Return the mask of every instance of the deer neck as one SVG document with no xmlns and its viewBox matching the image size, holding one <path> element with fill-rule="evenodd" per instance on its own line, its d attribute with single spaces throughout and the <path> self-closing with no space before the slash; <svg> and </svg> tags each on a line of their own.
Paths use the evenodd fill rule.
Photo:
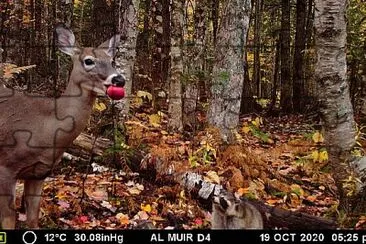
<svg viewBox="0 0 366 244">
<path fill-rule="evenodd" d="M 96 93 L 92 91 L 86 89 L 79 85 L 84 81 L 79 82 L 78 80 L 77 85 L 73 76 L 73 75 L 71 75 L 68 85 L 61 97 L 56 100 L 56 113 L 59 119 L 62 119 L 66 117 L 71 117 L 74 119 L 76 128 L 78 131 L 84 129 L 85 125 L 89 119 L 92 109 L 94 103 L 96 99 Z M 90 82 L 89 80 L 84 82 Z"/>
</svg>

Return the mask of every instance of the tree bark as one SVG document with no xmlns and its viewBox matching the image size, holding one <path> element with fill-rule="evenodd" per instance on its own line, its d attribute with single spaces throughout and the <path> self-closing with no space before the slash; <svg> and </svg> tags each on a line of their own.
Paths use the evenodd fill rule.
<svg viewBox="0 0 366 244">
<path fill-rule="evenodd" d="M 137 26 L 138 22 L 138 12 L 140 0 L 131 0 L 129 4 L 125 10 L 121 14 L 121 18 L 123 18 L 123 25 L 120 30 L 123 36 L 124 41 L 119 48 L 121 55 L 116 58 L 116 68 L 119 72 L 124 74 L 126 80 L 125 89 L 128 98 L 118 101 L 116 105 L 120 110 L 121 115 L 128 115 L 130 101 L 128 96 L 130 96 L 132 91 L 132 76 L 136 53 Z"/>
<path fill-rule="evenodd" d="M 366 207 L 365 199 L 366 159 L 356 161 L 352 159 L 351 152 L 355 143 L 355 125 L 352 107 L 349 94 L 349 86 L 347 80 L 346 45 L 346 18 L 345 20 L 347 0 L 315 0 L 315 18 L 314 22 L 315 30 L 315 41 L 317 57 L 317 62 L 315 66 L 315 77 L 320 89 L 319 101 L 320 105 L 320 113 L 321 117 L 324 122 L 325 138 L 328 150 L 330 163 L 340 196 L 340 208 L 347 213 L 355 213 L 356 210 L 364 212 Z"/>
<path fill-rule="evenodd" d="M 261 43 L 261 39 L 260 35 L 261 31 L 261 0 L 255 0 L 255 14 L 254 35 L 254 74 L 253 78 L 254 82 L 257 86 L 257 97 L 260 98 L 262 97 L 262 93 L 261 74 L 260 59 Z"/>
<path fill-rule="evenodd" d="M 226 10 L 221 19 L 220 29 L 218 30 L 215 57 L 215 61 L 213 71 L 213 77 L 211 89 L 212 97 L 209 108 L 208 116 L 208 120 L 210 124 L 220 129 L 221 135 L 224 141 L 232 143 L 235 139 L 235 134 L 233 133 L 237 126 L 239 121 L 240 105 L 244 74 L 243 67 L 243 50 L 249 25 L 250 8 L 251 4 L 249 0 L 240 0 L 236 1 L 227 1 L 224 9 Z"/>
<path fill-rule="evenodd" d="M 304 54 L 306 42 L 306 34 L 305 30 L 306 18 L 306 0 L 297 0 L 296 9 L 296 25 L 295 46 L 293 62 L 293 101 L 294 111 L 300 113 L 303 111 L 304 91 Z"/>
<path fill-rule="evenodd" d="M 184 1 L 182 0 L 175 0 L 172 4 L 172 22 L 171 45 L 171 66 L 169 86 L 169 110 L 168 110 L 170 118 L 169 117 L 168 125 L 169 129 L 177 131 L 181 131 L 183 129 L 182 120 L 182 85 L 181 81 L 183 73 L 183 59 L 182 55 L 183 41 L 184 9 L 183 11 Z"/>
<path fill-rule="evenodd" d="M 290 43 L 291 39 L 290 34 L 290 0 L 282 0 L 281 30 L 280 36 L 281 42 L 281 103 L 281 108 L 283 112 L 287 113 L 291 113 L 293 109 L 292 99 L 293 95 L 292 96 L 293 91 L 291 79 L 291 74 L 290 69 L 291 65 L 290 50 Z"/>
</svg>

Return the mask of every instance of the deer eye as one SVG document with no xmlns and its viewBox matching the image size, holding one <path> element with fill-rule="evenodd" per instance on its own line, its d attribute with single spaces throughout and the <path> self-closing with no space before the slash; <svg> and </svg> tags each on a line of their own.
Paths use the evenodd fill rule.
<svg viewBox="0 0 366 244">
<path fill-rule="evenodd" d="M 94 60 L 93 60 L 89 58 L 88 58 L 84 60 L 84 64 L 87 66 L 91 66 L 95 64 Z"/>
</svg>

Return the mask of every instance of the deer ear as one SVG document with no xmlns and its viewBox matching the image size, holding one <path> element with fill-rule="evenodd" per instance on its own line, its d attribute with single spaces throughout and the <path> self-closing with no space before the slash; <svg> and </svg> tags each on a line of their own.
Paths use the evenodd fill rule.
<svg viewBox="0 0 366 244">
<path fill-rule="evenodd" d="M 62 52 L 71 56 L 78 52 L 79 50 L 80 49 L 76 47 L 76 44 L 75 37 L 72 31 L 63 24 L 61 22 L 59 25 L 58 23 L 55 29 L 57 38 L 57 44 L 59 48 Z"/>
<path fill-rule="evenodd" d="M 118 34 L 116 35 L 115 35 L 109 40 L 108 40 L 100 45 L 98 48 L 103 49 L 106 53 L 108 55 L 111 57 L 114 57 L 116 55 L 118 44 L 119 46 L 120 39 L 120 35 Z"/>
</svg>

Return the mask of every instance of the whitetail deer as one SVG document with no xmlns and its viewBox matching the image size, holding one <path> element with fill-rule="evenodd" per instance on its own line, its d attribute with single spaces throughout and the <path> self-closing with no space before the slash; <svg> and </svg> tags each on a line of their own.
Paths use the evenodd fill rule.
<svg viewBox="0 0 366 244">
<path fill-rule="evenodd" d="M 86 126 L 97 94 L 106 94 L 107 88 L 112 86 L 122 88 L 125 82 L 124 77 L 118 73 L 112 65 L 112 61 L 119 39 L 118 34 L 96 48 L 78 48 L 75 43 L 75 37 L 71 30 L 59 23 L 56 28 L 58 47 L 62 52 L 71 56 L 73 63 L 73 68 L 71 72 L 68 85 L 62 96 L 56 99 L 26 95 L 1 86 L 0 91 L 0 203 L 0 216 L 2 229 L 15 229 L 15 187 L 17 179 L 24 179 L 24 196 L 27 218 L 27 225 L 31 228 L 38 228 L 38 220 L 43 181 L 51 172 L 53 168 L 60 160 L 63 153 Z"/>
</svg>

